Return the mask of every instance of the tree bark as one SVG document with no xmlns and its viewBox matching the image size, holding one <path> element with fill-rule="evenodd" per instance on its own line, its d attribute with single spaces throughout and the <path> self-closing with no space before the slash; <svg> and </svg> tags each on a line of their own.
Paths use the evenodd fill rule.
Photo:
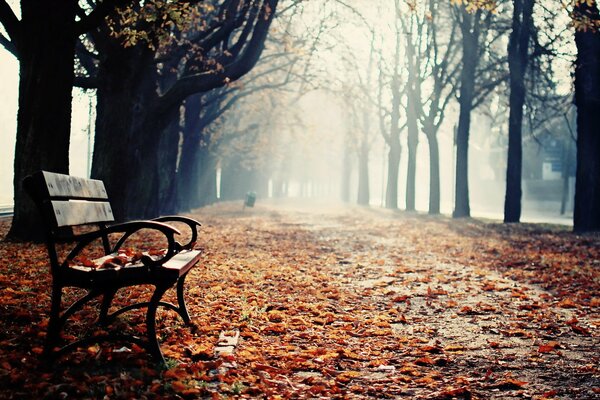
<svg viewBox="0 0 600 400">
<path fill-rule="evenodd" d="M 390 129 L 388 137 L 384 135 L 389 148 L 388 157 L 388 171 L 386 188 L 385 207 L 394 210 L 398 209 L 398 190 L 399 172 L 401 152 L 400 135 L 400 118 L 401 96 L 400 59 L 402 36 L 402 30 L 398 18 L 395 22 L 395 33 L 394 70 L 391 83 L 391 92 L 392 96 Z M 396 14 L 401 13 L 400 0 L 394 0 Z"/>
<path fill-rule="evenodd" d="M 577 48 L 577 57 L 575 67 L 575 103 L 577 107 L 577 163 L 574 214 L 574 231 L 580 233 L 600 230 L 600 132 L 598 128 L 600 124 L 600 64 L 600 32 L 591 29 L 586 31 L 578 31 L 575 35 L 575 41 Z M 576 7 L 576 12 L 589 17 L 596 22 L 600 19 L 597 6 L 588 6 L 584 2 Z"/>
<path fill-rule="evenodd" d="M 388 174 L 387 179 L 385 207 L 389 209 L 398 209 L 398 187 L 400 160 L 401 155 L 400 132 L 400 111 L 401 101 L 400 78 L 396 70 L 391 83 L 392 100 L 391 121 L 390 134 L 386 141 L 389 147 L 388 158 Z M 399 39 L 397 36 L 395 60 L 398 64 L 399 50 Z"/>
<path fill-rule="evenodd" d="M 513 13 L 512 30 L 509 41 L 508 51 L 510 88 L 509 107 L 509 121 L 506 187 L 504 211 L 504 223 L 520 222 L 521 210 L 522 184 L 522 126 L 523 110 L 526 92 L 525 87 L 525 75 L 527 67 L 529 52 L 529 42 L 533 25 L 532 19 L 534 0 L 513 0 Z"/>
<path fill-rule="evenodd" d="M 194 193 L 193 206 L 196 208 L 212 204 L 217 202 L 217 158 L 208 145 L 200 147 L 198 162 L 196 167 L 198 170 L 197 174 L 199 175 L 200 179 Z"/>
<path fill-rule="evenodd" d="M 177 176 L 177 200 L 179 210 L 188 212 L 195 207 L 198 200 L 198 194 L 202 169 L 199 165 L 202 131 L 199 123 L 201 108 L 202 96 L 198 94 L 188 97 L 185 102 L 185 106 L 183 136 L 183 142 L 181 152 L 181 156 Z"/>
<path fill-rule="evenodd" d="M 19 39 L 16 43 L 19 57 L 20 75 L 14 170 L 14 215 L 7 240 L 41 240 L 43 236 L 41 221 L 34 204 L 23 191 L 22 180 L 28 175 L 40 169 L 62 173 L 69 173 L 69 146 L 72 99 L 72 88 L 74 76 L 75 16 L 74 2 L 46 2 L 23 0 L 21 4 L 22 16 Z"/>
<path fill-rule="evenodd" d="M 178 172 L 178 162 L 180 150 L 180 143 L 181 133 L 180 118 L 176 115 L 162 133 L 160 138 L 159 149 L 157 154 L 158 190 L 159 213 L 162 215 L 169 215 L 178 213 L 179 209 L 177 200 L 178 182 L 177 178 Z"/>
<path fill-rule="evenodd" d="M 401 147 L 399 137 L 394 137 L 391 141 L 389 145 L 390 148 L 388 154 L 388 173 L 386 189 L 386 196 L 385 207 L 392 210 L 398 209 L 398 191 L 399 171 L 401 151 Z"/>
<path fill-rule="evenodd" d="M 409 99 L 407 122 L 408 133 L 407 140 L 408 155 L 407 166 L 406 198 L 406 211 L 415 211 L 416 166 L 418 139 L 419 130 L 417 120 L 416 107 L 412 103 L 416 99 Z"/>
<path fill-rule="evenodd" d="M 439 146 L 437 136 L 437 132 L 433 131 L 434 132 L 426 132 L 429 150 L 429 209 L 428 213 L 431 215 L 436 215 L 440 213 L 440 176 L 439 153 Z"/>
<path fill-rule="evenodd" d="M 157 76 L 153 61 L 154 54 L 147 46 L 141 45 L 125 48 L 115 39 L 109 38 L 101 44 L 100 52 L 102 56 L 98 70 L 97 111 L 94 149 L 91 174 L 93 178 L 103 180 L 110 198 L 115 218 L 119 220 L 148 216 L 136 211 L 130 214 L 128 210 L 130 198 L 134 202 L 133 207 L 139 203 L 142 208 L 150 206 L 150 199 L 142 197 L 142 193 L 133 193 L 136 182 L 141 179 L 139 168 L 149 169 L 149 165 L 142 166 L 142 160 L 149 142 L 158 140 L 160 129 L 146 122 L 150 112 L 151 104 L 157 99 L 156 88 Z M 149 187 L 156 184 L 155 177 L 151 177 L 151 181 L 143 184 Z M 151 156 L 156 157 L 156 149 Z M 152 202 L 156 208 L 157 202 Z"/>
</svg>

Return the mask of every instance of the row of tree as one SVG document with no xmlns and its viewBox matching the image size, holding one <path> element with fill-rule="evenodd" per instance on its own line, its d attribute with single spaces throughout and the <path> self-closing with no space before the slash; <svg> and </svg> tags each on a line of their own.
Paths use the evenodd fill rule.
<svg viewBox="0 0 600 400">
<path fill-rule="evenodd" d="M 20 67 L 19 102 L 14 174 L 15 212 L 9 237 L 15 239 L 38 239 L 40 235 L 38 218 L 33 206 L 21 187 L 22 178 L 39 169 L 68 173 L 68 160 L 72 91 L 74 86 L 96 89 L 97 103 L 92 177 L 103 180 L 111 196 L 116 219 L 149 217 L 187 207 L 191 197 L 185 195 L 191 178 L 202 166 L 197 125 L 206 125 L 227 107 L 221 95 L 238 79 L 250 71 L 257 63 L 264 48 L 268 32 L 276 13 L 277 0 L 231 0 L 200 2 L 167 1 L 137 2 L 61 2 L 60 6 L 28 0 L 22 0 L 20 20 L 7 3 L 0 0 L 0 19 L 7 33 L 0 38 L 1 43 L 18 58 Z M 180 108 L 185 101 L 188 105 L 184 131 L 180 140 Z"/>
<path fill-rule="evenodd" d="M 505 222 L 519 222 L 521 215 L 522 185 L 522 151 L 524 126 L 534 135 L 540 127 L 546 128 L 554 118 L 556 126 L 570 113 L 572 95 L 563 93 L 555 73 L 559 62 L 574 62 L 575 78 L 575 102 L 578 113 L 577 146 L 578 150 L 574 229 L 580 232 L 599 229 L 597 200 L 598 192 L 598 134 L 591 126 L 597 78 L 590 78 L 597 65 L 598 9 L 594 2 L 574 1 L 570 10 L 571 25 L 566 25 L 567 16 L 562 5 L 532 0 L 451 2 L 428 1 L 419 2 L 395 2 L 395 18 L 391 29 L 396 41 L 390 54 L 372 38 L 371 45 L 379 60 L 379 84 L 371 85 L 370 67 L 362 68 L 363 75 L 355 80 L 365 94 L 367 104 L 360 107 L 374 107 L 379 110 L 380 130 L 389 148 L 386 199 L 385 206 L 393 209 L 398 207 L 398 169 L 403 142 L 407 146 L 406 210 L 415 210 L 416 158 L 419 134 L 424 134 L 429 147 L 429 213 L 436 214 L 440 212 L 440 175 L 438 135 L 451 107 L 457 107 L 458 119 L 455 132 L 456 160 L 455 194 L 453 216 L 470 217 L 468 174 L 469 144 L 472 112 L 477 108 L 498 114 L 498 102 L 508 111 L 508 151 L 504 216 Z M 369 147 L 369 139 L 353 140 L 359 160 L 367 159 L 365 148 Z M 369 186 L 360 182 L 369 176 L 365 171 L 359 173 L 359 202 L 368 202 L 369 195 L 362 192 Z M 568 49 L 573 48 L 571 31 L 575 27 L 576 58 L 570 55 Z M 370 35 L 381 34 L 372 28 Z M 364 63 L 371 66 L 372 57 Z"/>
</svg>

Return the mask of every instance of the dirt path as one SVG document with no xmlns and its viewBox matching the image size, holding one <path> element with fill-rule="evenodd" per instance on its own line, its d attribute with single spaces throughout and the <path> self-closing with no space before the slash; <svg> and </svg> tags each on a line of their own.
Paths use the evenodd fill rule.
<svg viewBox="0 0 600 400">
<path fill-rule="evenodd" d="M 515 252 L 525 268 L 538 257 L 523 249 L 515 248 L 497 232 L 481 223 L 462 221 L 453 227 L 448 219 L 421 217 L 378 210 L 324 208 L 320 210 L 287 207 L 254 211 L 249 227 L 266 223 L 270 232 L 307 232 L 314 236 L 315 256 L 308 268 L 318 268 L 330 278 L 327 283 L 340 291 L 327 299 L 335 316 L 350 315 L 360 321 L 343 346 L 352 349 L 356 363 L 345 364 L 343 355 L 331 367 L 338 375 L 353 370 L 343 392 L 363 396 L 400 396 L 426 398 L 476 397 L 481 398 L 600 398 L 598 307 L 588 307 L 572 304 L 570 298 L 562 299 L 537 285 L 501 272 L 494 263 L 514 262 L 514 254 L 501 255 L 506 251 Z M 293 375 L 294 379 L 306 375 L 314 381 L 324 377 L 322 372 L 301 372 Z M 273 247 L 280 248 L 286 245 L 274 239 Z M 311 388 L 303 384 L 294 393 Z"/>
</svg>

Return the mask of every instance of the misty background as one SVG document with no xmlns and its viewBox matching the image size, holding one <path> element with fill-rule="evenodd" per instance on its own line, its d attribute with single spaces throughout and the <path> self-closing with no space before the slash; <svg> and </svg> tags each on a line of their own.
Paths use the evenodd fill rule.
<svg viewBox="0 0 600 400">
<path fill-rule="evenodd" d="M 292 69 L 279 72 L 287 83 L 271 87 L 245 96 L 223 115 L 214 128 L 216 137 L 228 138 L 218 151 L 220 160 L 231 158 L 233 154 L 241 158 L 242 167 L 262 169 L 269 172 L 268 186 L 261 197 L 312 198 L 333 201 L 341 201 L 345 156 L 351 168 L 349 201 L 356 204 L 358 193 L 358 145 L 361 135 L 368 135 L 369 151 L 368 161 L 369 205 L 383 208 L 385 201 L 388 149 L 380 132 L 378 111 L 368 100 L 377 97 L 376 90 L 366 94 L 364 87 L 375 88 L 380 71 L 385 68 L 376 58 L 389 63 L 393 56 L 395 39 L 393 2 L 380 2 L 378 7 L 372 7 L 369 2 L 360 1 L 350 7 L 338 4 L 330 5 L 313 2 L 306 5 L 287 27 L 286 50 L 295 56 Z M 524 129 L 523 172 L 523 221 L 572 224 L 575 165 L 566 166 L 565 143 L 570 140 L 568 128 L 559 119 L 551 120 L 537 131 Z M 508 93 L 506 86 L 499 85 L 491 95 L 487 106 L 473 111 L 469 146 L 469 184 L 472 215 L 501 219 L 504 203 L 507 139 L 507 110 L 502 108 Z M 18 64 L 12 55 L 0 47 L 0 206 L 11 206 L 13 201 L 13 170 L 18 88 Z M 70 174 L 89 177 L 95 118 L 95 92 L 74 89 L 70 159 Z M 441 212 L 448 215 L 453 211 L 456 152 L 454 139 L 458 115 L 458 105 L 455 98 L 449 104 L 439 132 Z M 420 132 L 417 151 L 416 210 L 428 211 L 429 153 L 426 137 Z M 560 91 L 568 95 L 572 85 L 569 70 L 571 60 L 568 55 L 557 61 L 558 66 L 553 72 Z M 404 210 L 407 169 L 407 140 L 405 131 L 401 135 L 402 151 L 400 162 L 398 207 Z M 240 86 L 247 85 L 272 64 L 264 60 L 249 76 L 241 79 Z M 279 51 L 274 44 L 268 45 L 264 59 Z M 285 29 L 282 22 L 272 28 L 276 36 Z M 374 30 L 377 36 L 378 56 L 373 56 Z M 281 193 L 278 176 L 285 182 L 285 190 Z M 506 41 L 500 41 L 499 48 L 506 49 Z M 217 178 L 221 179 L 221 171 L 217 168 Z M 349 137 L 354 143 L 348 148 Z"/>
</svg>

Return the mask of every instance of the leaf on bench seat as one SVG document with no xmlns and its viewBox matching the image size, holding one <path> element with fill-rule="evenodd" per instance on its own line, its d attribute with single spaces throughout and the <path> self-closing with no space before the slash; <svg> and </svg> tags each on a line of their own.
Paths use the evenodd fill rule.
<svg viewBox="0 0 600 400">
<path fill-rule="evenodd" d="M 108 269 L 106 268 L 118 269 L 126 266 L 129 262 L 128 257 L 119 255 L 114 257 L 113 257 L 103 262 L 98 268 L 101 269 Z"/>
</svg>

